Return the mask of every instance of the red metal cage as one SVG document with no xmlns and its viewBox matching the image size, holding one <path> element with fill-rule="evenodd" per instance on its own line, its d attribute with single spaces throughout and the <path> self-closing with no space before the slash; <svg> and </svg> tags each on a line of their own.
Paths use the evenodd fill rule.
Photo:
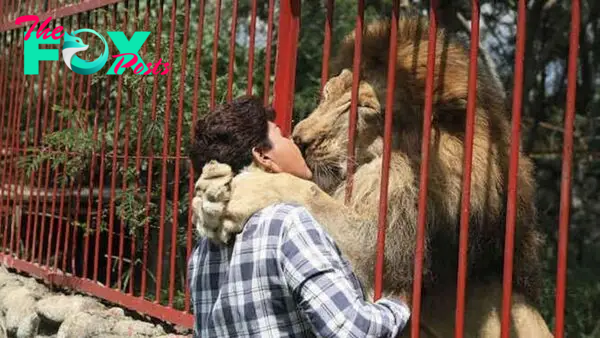
<svg viewBox="0 0 600 338">
<path fill-rule="evenodd" d="M 262 94 L 266 103 L 272 102 L 278 113 L 277 122 L 285 134 L 291 133 L 300 24 L 301 0 L 268 0 L 268 20 L 259 23 L 266 32 L 265 46 L 257 47 L 257 0 L 250 1 L 248 48 L 246 72 L 236 71 L 236 33 L 241 27 L 236 0 L 229 9 L 216 0 L 214 8 L 208 8 L 204 1 L 174 0 L 170 9 L 159 2 L 144 0 L 19 1 L 7 0 L 0 5 L 0 131 L 0 164 L 0 234 L 2 238 L 2 264 L 176 324 L 192 327 L 189 292 L 185 282 L 184 263 L 192 249 L 193 241 L 190 210 L 183 219 L 180 210 L 192 197 L 195 176 L 182 153 L 182 141 L 204 104 L 208 108 L 241 92 Z M 149 30 L 153 31 L 140 55 L 165 60 L 176 70 L 164 75 L 164 82 L 140 80 L 127 76 L 92 77 L 69 72 L 60 62 L 40 62 L 39 75 L 24 75 L 24 34 L 31 23 L 16 25 L 17 16 L 36 13 L 41 22 L 51 17 L 48 27 L 64 26 L 71 30 L 82 28 L 129 31 Z M 568 75 L 568 96 L 565 116 L 557 279 L 555 337 L 564 337 L 566 266 L 577 59 L 580 23 L 580 1 L 573 0 Z M 522 99 L 526 1 L 519 0 L 507 209 L 502 310 L 502 337 L 508 337 L 511 298 Z M 455 336 L 463 336 L 470 195 L 479 36 L 479 0 L 472 0 L 471 41 L 462 203 L 461 207 Z M 430 1 L 428 57 L 422 138 L 417 243 L 414 265 L 412 336 L 419 337 L 422 265 L 427 206 L 428 169 L 434 83 L 436 36 L 438 28 L 437 1 Z M 385 92 L 384 152 L 381 191 L 375 298 L 381 297 L 391 143 L 394 90 Z M 352 192 L 352 184 L 362 37 L 364 22 L 364 0 L 357 0 L 352 96 L 348 149 L 348 197 Z M 321 89 L 328 78 L 333 28 L 334 0 L 327 0 L 324 30 Z M 83 137 L 91 138 L 90 155 L 82 155 L 77 144 L 63 147 L 41 142 L 46 135 L 75 128 L 80 134 L 64 133 L 76 143 Z M 395 67 L 397 20 L 392 20 L 388 68 Z M 154 135 L 162 136 L 158 147 L 143 145 L 146 136 L 141 125 L 152 125 Z M 234 78 L 246 76 L 245 90 L 234 88 Z M 395 71 L 388 71 L 388 88 L 396 87 Z M 391 17 L 398 19 L 399 0 L 395 0 Z M 129 212 L 141 205 L 144 211 L 132 218 Z M 74 165 L 87 168 L 84 173 L 69 172 Z M 48 156 L 64 160 L 61 165 L 53 166 Z M 220 53 L 227 55 L 228 64 L 218 64 Z M 214 15 L 214 26 L 205 25 L 207 15 Z M 264 79 L 255 77 L 257 67 L 263 67 Z M 28 171 L 18 162 L 32 158 Z M 133 230 L 127 225 L 137 220 L 141 226 Z M 207 35 L 218 36 L 206 45 Z M 131 200 L 118 199 L 124 191 Z M 185 98 L 193 96 L 190 108 Z M 153 189 L 161 189 L 160 194 L 152 195 Z M 81 118 L 82 111 L 94 112 Z M 105 135 L 110 126 L 115 133 Z M 146 49 L 153 45 L 153 55 Z M 100 42 L 92 40 L 92 47 Z"/>
</svg>

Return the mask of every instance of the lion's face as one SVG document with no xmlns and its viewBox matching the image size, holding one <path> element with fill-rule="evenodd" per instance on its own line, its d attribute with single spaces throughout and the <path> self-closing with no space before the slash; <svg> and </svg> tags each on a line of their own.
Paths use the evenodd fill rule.
<svg viewBox="0 0 600 338">
<path fill-rule="evenodd" d="M 338 186 L 346 177 L 348 158 L 349 121 L 351 109 L 352 73 L 344 69 L 339 75 L 330 79 L 326 84 L 323 90 L 323 96 L 318 107 L 305 119 L 297 124 L 293 132 L 293 137 L 303 151 L 307 163 L 313 173 L 313 179 L 323 190 L 330 192 Z M 359 88 L 356 131 L 355 144 L 358 164 L 368 161 L 375 151 L 371 149 L 378 149 L 378 138 L 383 120 L 380 103 L 372 87 L 368 84 L 363 82 Z"/>
</svg>

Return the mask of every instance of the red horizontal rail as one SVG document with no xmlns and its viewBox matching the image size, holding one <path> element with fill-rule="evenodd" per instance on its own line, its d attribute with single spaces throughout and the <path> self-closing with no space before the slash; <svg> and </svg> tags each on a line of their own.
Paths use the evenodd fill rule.
<svg viewBox="0 0 600 338">
<path fill-rule="evenodd" d="M 95 9 L 122 2 L 123 0 L 85 0 L 78 4 L 72 4 L 68 5 L 58 8 L 54 9 L 42 14 L 37 14 L 39 18 L 39 22 L 43 22 L 45 20 L 49 17 L 56 19 L 90 11 Z M 0 24 L 0 32 L 11 30 L 30 24 L 30 22 L 25 23 L 18 25 L 14 21 L 9 23 Z"/>
<path fill-rule="evenodd" d="M 167 307 L 136 297 L 131 296 L 114 289 L 108 288 L 90 280 L 55 272 L 51 270 L 47 270 L 33 263 L 14 258 L 8 255 L 0 253 L 0 261 L 4 266 L 18 270 L 46 280 L 50 283 L 78 290 L 107 300 L 119 305 L 135 311 L 139 311 L 168 322 L 188 328 L 193 328 L 193 315 Z"/>
</svg>

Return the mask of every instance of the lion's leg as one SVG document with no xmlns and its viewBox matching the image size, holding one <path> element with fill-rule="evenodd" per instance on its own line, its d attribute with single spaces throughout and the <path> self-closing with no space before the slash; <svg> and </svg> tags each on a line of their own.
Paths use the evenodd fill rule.
<svg viewBox="0 0 600 338">
<path fill-rule="evenodd" d="M 494 282 L 486 284 L 474 284 L 468 287 L 464 317 L 464 337 L 471 338 L 499 338 L 501 333 L 502 282 Z M 424 296 L 422 302 L 421 321 L 434 332 L 442 337 L 454 337 L 455 321 L 456 291 L 455 285 L 446 285 L 443 290 L 439 289 Z M 534 337 L 548 338 L 553 337 L 547 325 L 536 308 L 526 301 L 523 295 L 517 292 L 513 292 L 512 298 L 510 332 L 511 337 L 525 338 Z"/>
</svg>

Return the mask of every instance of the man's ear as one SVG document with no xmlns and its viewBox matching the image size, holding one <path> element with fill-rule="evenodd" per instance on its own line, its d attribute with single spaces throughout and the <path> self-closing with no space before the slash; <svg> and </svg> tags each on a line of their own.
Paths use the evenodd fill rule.
<svg viewBox="0 0 600 338">
<path fill-rule="evenodd" d="M 260 167 L 267 172 L 281 172 L 281 170 L 277 164 L 273 160 L 269 155 L 268 151 L 260 148 L 255 147 L 251 149 L 254 162 Z"/>
</svg>

